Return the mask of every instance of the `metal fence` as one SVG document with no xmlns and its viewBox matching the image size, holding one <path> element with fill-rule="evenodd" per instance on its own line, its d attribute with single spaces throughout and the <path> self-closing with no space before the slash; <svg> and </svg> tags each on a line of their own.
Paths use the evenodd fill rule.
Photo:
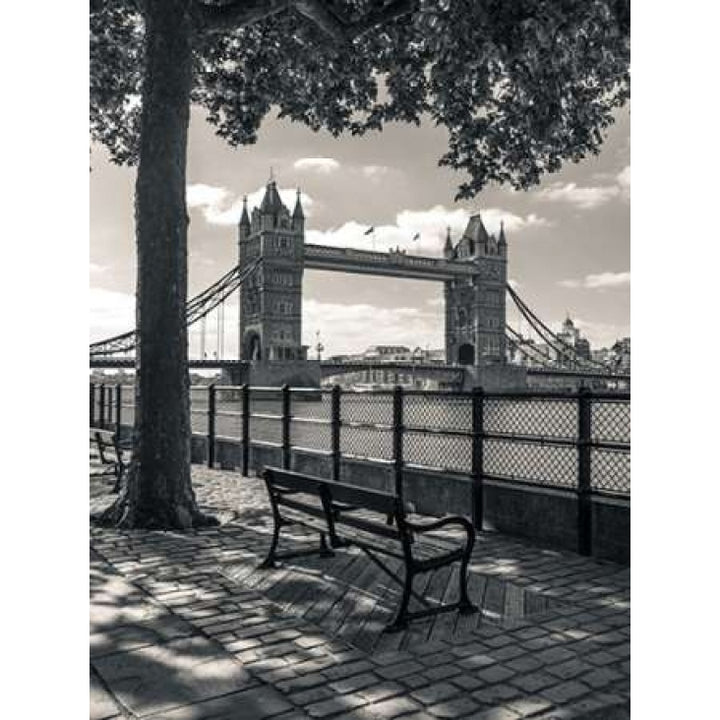
<svg viewBox="0 0 720 720">
<path fill-rule="evenodd" d="M 590 499 L 593 494 L 628 498 L 630 491 L 630 393 L 599 393 L 583 389 L 573 394 L 554 392 L 453 392 L 404 390 L 400 386 L 391 391 L 350 391 L 339 388 L 313 389 L 209 385 L 191 387 L 191 418 L 193 433 L 207 436 L 208 464 L 214 465 L 216 439 L 237 441 L 242 447 L 242 471 L 247 475 L 250 445 L 267 445 L 282 448 L 284 464 L 289 468 L 292 451 L 303 450 L 326 454 L 332 458 L 333 478 L 339 478 L 341 458 L 362 458 L 389 464 L 393 468 L 396 490 L 400 493 L 404 468 L 426 468 L 470 476 L 475 482 L 473 516 L 482 517 L 482 485 L 486 480 L 565 489 L 577 492 L 580 515 L 591 512 Z M 109 427 L 133 424 L 134 392 L 132 386 L 90 384 L 91 423 Z"/>
</svg>

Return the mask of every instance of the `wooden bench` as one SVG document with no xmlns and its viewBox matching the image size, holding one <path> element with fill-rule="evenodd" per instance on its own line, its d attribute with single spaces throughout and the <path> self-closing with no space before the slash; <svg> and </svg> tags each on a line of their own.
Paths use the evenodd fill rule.
<svg viewBox="0 0 720 720">
<path fill-rule="evenodd" d="M 408 521 L 406 505 L 395 495 L 267 466 L 262 474 L 269 495 L 274 524 L 271 548 L 260 568 L 272 568 L 280 560 L 309 555 L 332 556 L 334 549 L 354 546 L 362 551 L 387 574 L 402 586 L 402 597 L 394 619 L 385 629 L 390 632 L 407 628 L 408 621 L 458 609 L 461 614 L 475 613 L 478 609 L 470 600 L 467 590 L 467 569 L 475 539 L 475 530 L 468 520 L 460 516 L 449 516 L 427 523 L 420 523 Z M 455 563 L 460 562 L 459 583 L 459 601 L 452 603 L 431 605 L 429 601 L 413 591 L 413 579 L 418 575 Z M 456 525 L 466 533 L 465 543 L 459 547 L 436 549 L 420 558 L 415 535 L 447 527 Z M 297 524 L 316 530 L 320 537 L 319 548 L 277 553 L 282 527 Z M 401 559 L 404 564 L 404 578 L 400 578 L 379 558 L 379 554 Z M 411 595 L 425 605 L 424 609 L 412 612 L 408 610 Z M 280 511 L 286 508 L 291 511 L 290 517 Z M 377 513 L 378 519 L 374 521 L 372 513 Z"/>
<path fill-rule="evenodd" d="M 99 428 L 90 428 L 90 442 L 96 445 L 101 465 L 108 469 L 98 475 L 114 475 L 116 479 L 113 488 L 113 492 L 119 492 L 121 485 L 122 479 L 129 466 L 129 458 L 131 450 L 131 444 L 127 442 L 121 442 L 115 432 Z"/>
</svg>

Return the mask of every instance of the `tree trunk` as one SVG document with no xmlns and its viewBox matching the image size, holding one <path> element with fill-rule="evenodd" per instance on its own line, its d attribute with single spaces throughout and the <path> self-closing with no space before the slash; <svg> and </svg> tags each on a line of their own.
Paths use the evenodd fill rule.
<svg viewBox="0 0 720 720">
<path fill-rule="evenodd" d="M 190 478 L 190 448 L 191 436 L 187 339 L 185 308 L 187 292 L 187 256 L 186 163 L 192 71 L 190 0 L 148 0 L 144 5 L 146 33 L 140 156 L 136 184 L 135 207 L 137 256 L 136 318 L 138 342 L 136 353 L 136 402 L 133 457 L 128 478 L 116 502 L 103 514 L 102 521 L 128 528 L 190 528 L 213 521 L 199 512 Z"/>
</svg>

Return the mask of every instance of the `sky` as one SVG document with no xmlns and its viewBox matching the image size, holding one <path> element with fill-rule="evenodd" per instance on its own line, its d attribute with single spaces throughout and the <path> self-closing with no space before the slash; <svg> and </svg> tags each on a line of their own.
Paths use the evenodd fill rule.
<svg viewBox="0 0 720 720">
<path fill-rule="evenodd" d="M 306 214 L 306 242 L 381 250 L 399 246 L 410 254 L 440 256 L 448 225 L 457 241 L 470 215 L 480 212 L 490 233 L 504 220 L 509 253 L 508 276 L 522 298 L 550 326 L 558 329 L 568 313 L 595 349 L 630 335 L 630 109 L 619 111 L 599 155 L 565 167 L 528 192 L 492 185 L 470 201 L 453 202 L 461 175 L 436 164 L 448 141 L 444 130 L 427 123 L 418 127 L 396 124 L 362 138 L 335 138 L 268 115 L 255 145 L 233 149 L 216 136 L 199 109 L 192 110 L 188 153 L 187 196 L 190 216 L 189 239 L 189 297 L 204 289 L 237 262 L 236 226 L 245 193 L 251 207 L 259 202 L 271 171 L 290 209 L 300 187 Z M 319 336 L 327 354 L 359 352 L 376 343 L 439 348 L 444 347 L 442 283 L 306 270 L 303 287 L 303 342 L 314 346 Z M 95 340 L 130 329 L 134 323 L 135 255 L 133 205 L 135 169 L 112 165 L 102 147 L 92 146 L 90 188 L 90 340 Z M 237 309 L 235 301 L 224 308 L 223 356 L 232 357 L 237 353 Z M 218 350 L 217 318 L 207 318 L 206 350 Z M 508 322 L 523 333 L 529 330 L 508 302 Z M 191 355 L 199 353 L 200 333 L 197 327 L 190 335 Z M 363 234 L 370 225 L 376 229 L 373 235 Z"/>
</svg>

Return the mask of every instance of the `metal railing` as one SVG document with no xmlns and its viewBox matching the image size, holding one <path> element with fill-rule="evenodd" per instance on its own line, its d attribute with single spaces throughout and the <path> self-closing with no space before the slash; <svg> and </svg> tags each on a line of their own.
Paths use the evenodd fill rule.
<svg viewBox="0 0 720 720">
<path fill-rule="evenodd" d="M 248 475 L 251 446 L 281 448 L 283 467 L 290 468 L 292 451 L 304 451 L 330 456 L 332 479 L 339 479 L 342 459 L 366 459 L 390 467 L 396 493 L 401 494 L 405 469 L 436 470 L 472 478 L 472 516 L 476 526 L 482 528 L 484 488 L 485 481 L 553 488 L 576 493 L 578 505 L 578 533 L 581 552 L 589 551 L 592 496 L 630 497 L 630 393 L 599 393 L 584 389 L 574 393 L 522 391 L 512 392 L 484 392 L 480 387 L 470 392 L 404 390 L 401 386 L 390 390 L 344 390 L 338 386 L 320 389 L 209 385 L 191 387 L 191 421 L 194 434 L 206 437 L 208 466 L 215 465 L 217 440 L 229 440 L 241 444 L 241 472 Z M 133 424 L 134 394 L 132 386 L 90 384 L 90 423 L 115 428 Z"/>
</svg>

